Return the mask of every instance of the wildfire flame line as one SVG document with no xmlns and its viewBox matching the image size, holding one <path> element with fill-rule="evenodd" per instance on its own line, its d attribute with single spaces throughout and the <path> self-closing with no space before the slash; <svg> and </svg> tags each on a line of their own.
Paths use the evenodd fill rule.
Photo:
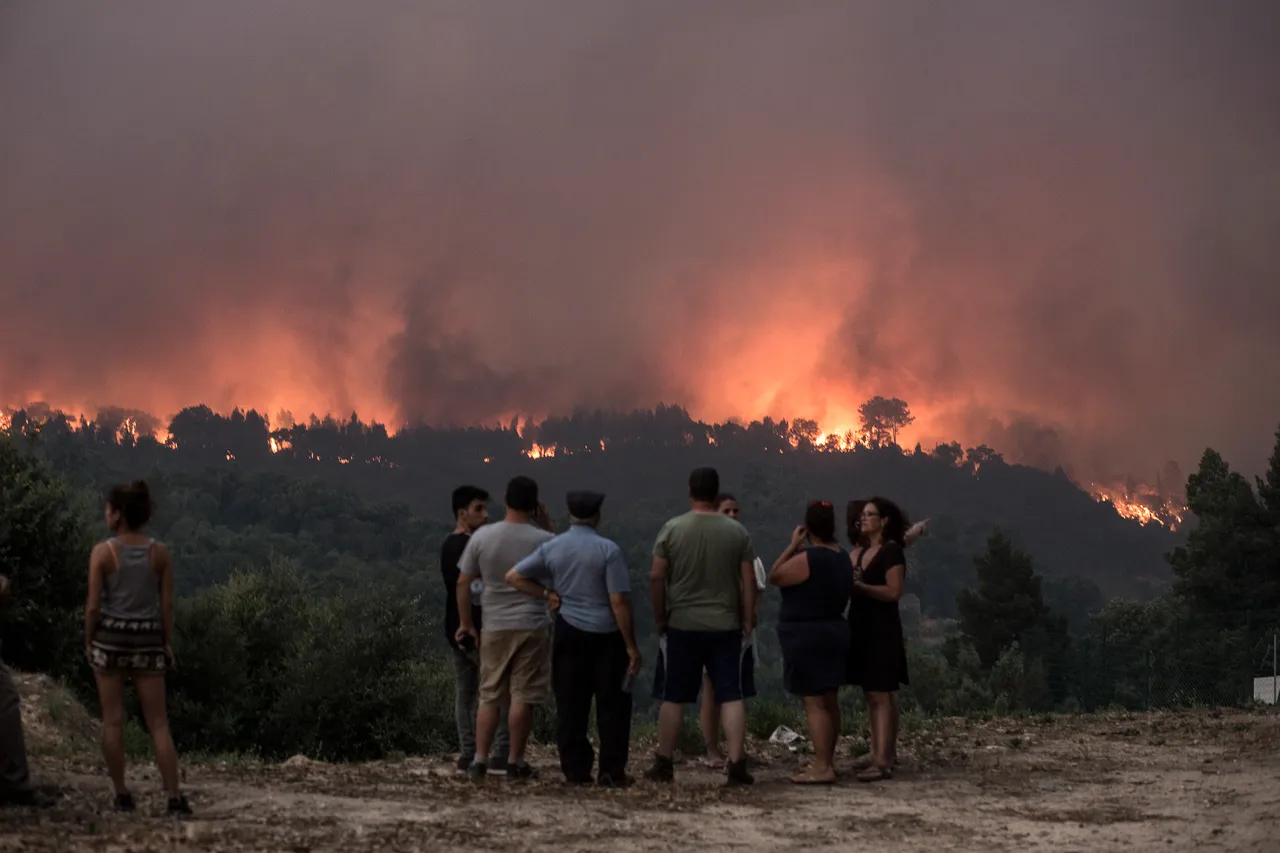
<svg viewBox="0 0 1280 853">
<path fill-rule="evenodd" d="M 1123 487 L 1110 487 L 1091 482 L 1085 489 L 1096 501 L 1110 505 L 1118 515 L 1144 525 L 1155 524 L 1175 531 L 1184 521 L 1187 510 L 1177 499 L 1149 486 L 1131 483 Z M 864 438 L 859 430 L 852 428 L 837 428 L 819 432 L 807 439 L 793 435 L 786 438 L 790 446 L 799 450 L 804 444 L 828 452 L 850 452 L 860 446 Z M 116 442 L 131 445 L 145 436 L 171 449 L 177 448 L 167 429 L 161 426 L 147 431 L 136 417 L 128 416 L 121 419 L 114 432 Z M 560 447 L 555 443 L 532 441 L 529 447 L 520 451 L 527 459 L 538 460 L 574 455 L 575 451 Z M 73 417 L 64 413 L 48 411 L 28 414 L 29 423 L 40 424 L 58 415 L 64 416 L 68 430 L 79 431 L 94 422 L 82 415 Z M 268 448 L 273 455 L 294 449 L 291 440 L 278 432 L 268 437 Z M 16 409 L 0 408 L 0 433 L 11 432 Z M 398 463 L 376 456 L 364 462 L 395 468 Z M 980 461 L 970 461 L 969 472 L 976 477 L 983 466 Z M 607 452 L 607 441 L 599 439 L 599 451 L 582 447 L 581 452 Z M 340 455 L 333 458 L 338 464 L 347 465 L 355 461 L 351 456 Z M 709 447 L 717 446 L 716 436 L 708 434 L 705 439 Z M 311 461 L 324 461 L 311 450 L 305 457 Z M 234 462 L 237 457 L 229 450 L 224 452 L 226 461 Z M 696 436 L 685 434 L 685 444 L 692 444 Z M 957 460 L 957 467 L 964 465 L 963 458 Z M 492 458 L 487 457 L 483 461 L 488 464 Z"/>
</svg>

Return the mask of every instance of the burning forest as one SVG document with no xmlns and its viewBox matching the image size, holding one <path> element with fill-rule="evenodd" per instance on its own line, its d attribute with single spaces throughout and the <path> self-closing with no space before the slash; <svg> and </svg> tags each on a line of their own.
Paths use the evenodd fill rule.
<svg viewBox="0 0 1280 853">
<path fill-rule="evenodd" d="M 266 455 L 305 462 L 398 468 L 397 449 L 425 442 L 451 445 L 460 439 L 468 440 L 485 465 L 514 454 L 532 461 L 594 456 L 606 464 L 610 453 L 638 447 L 744 449 L 769 455 L 802 454 L 839 455 L 880 452 L 931 457 L 978 478 L 985 466 L 1008 464 L 1001 452 L 985 445 L 967 448 L 954 441 L 906 451 L 894 441 L 895 426 L 876 412 L 889 404 L 899 430 L 914 419 L 903 401 L 877 398 L 865 404 L 859 426 L 834 427 L 825 432 L 814 419 L 735 421 L 710 424 L 691 418 L 683 408 L 666 406 L 628 414 L 597 412 L 539 420 L 514 418 L 490 427 L 443 429 L 427 426 L 405 427 L 393 432 L 380 423 L 365 424 L 354 414 L 346 421 L 312 416 L 307 423 L 294 423 L 291 415 L 281 414 L 275 427 L 257 412 L 236 410 L 226 417 L 204 406 L 183 410 L 167 424 L 148 413 L 109 408 L 91 418 L 83 414 L 71 415 L 38 403 L 21 409 L 0 409 L 0 433 L 34 437 L 48 431 L 79 434 L 90 440 L 123 446 L 150 444 L 164 450 L 203 453 L 212 461 L 232 462 Z M 1130 476 L 1116 479 L 1113 485 L 1077 482 L 1078 487 L 1128 520 L 1178 530 L 1187 512 L 1180 468 L 1170 461 L 1150 486 Z"/>
</svg>

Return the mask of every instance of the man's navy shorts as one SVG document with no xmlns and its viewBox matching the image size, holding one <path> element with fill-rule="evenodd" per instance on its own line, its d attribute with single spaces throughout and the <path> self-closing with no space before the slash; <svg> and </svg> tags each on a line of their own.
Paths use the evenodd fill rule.
<svg viewBox="0 0 1280 853">
<path fill-rule="evenodd" d="M 742 630 L 722 631 L 690 631 L 668 628 L 665 637 L 665 651 L 660 643 L 652 696 L 659 701 L 687 704 L 697 702 L 704 669 L 708 674 L 716 700 L 721 703 L 737 701 L 754 697 L 756 693 L 754 682 L 754 655 L 751 647 L 743 645 Z"/>
</svg>

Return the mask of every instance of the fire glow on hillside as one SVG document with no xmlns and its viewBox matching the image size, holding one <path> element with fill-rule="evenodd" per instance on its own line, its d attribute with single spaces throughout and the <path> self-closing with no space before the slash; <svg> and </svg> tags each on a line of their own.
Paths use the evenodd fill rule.
<svg viewBox="0 0 1280 853">
<path fill-rule="evenodd" d="M 156 419 L 142 413 L 121 414 L 106 410 L 94 418 L 80 412 L 74 415 L 52 410 L 46 406 L 32 406 L 28 410 L 0 409 L 0 432 L 10 432 L 15 426 L 15 415 L 25 424 L 38 425 L 60 415 L 65 418 L 66 427 L 75 433 L 91 425 L 100 430 L 109 430 L 116 443 L 133 444 L 144 438 L 153 439 L 159 444 L 175 450 L 176 445 L 165 427 Z M 1108 504 L 1123 518 L 1176 530 L 1187 515 L 1184 502 L 1160 486 L 1152 487 L 1128 478 L 1123 484 L 1112 486 L 1090 483 L 1081 487 L 1097 501 Z M 823 432 L 812 421 L 797 421 L 787 435 L 786 442 L 792 449 L 828 453 L 849 453 L 867 449 L 868 441 L 858 428 L 842 425 Z M 552 459 L 586 453 L 607 452 L 607 442 L 600 438 L 598 450 L 593 446 L 577 449 L 561 447 L 557 443 L 532 440 L 519 453 L 533 460 Z M 992 450 L 986 447 L 964 452 L 957 443 L 934 449 L 934 455 L 949 453 L 957 467 L 976 477 Z M 285 430 L 276 430 L 266 439 L 272 455 L 293 450 L 293 445 Z M 715 436 L 709 431 L 699 438 L 687 432 L 684 437 L 686 445 L 701 440 L 713 448 L 717 444 Z M 396 463 L 378 456 L 364 462 L 387 467 L 399 467 Z M 352 456 L 339 455 L 332 458 L 339 464 L 348 465 L 355 461 Z M 306 451 L 305 458 L 310 461 L 326 461 L 312 451 Z M 229 450 L 222 453 L 227 462 L 236 462 L 236 455 Z"/>
</svg>

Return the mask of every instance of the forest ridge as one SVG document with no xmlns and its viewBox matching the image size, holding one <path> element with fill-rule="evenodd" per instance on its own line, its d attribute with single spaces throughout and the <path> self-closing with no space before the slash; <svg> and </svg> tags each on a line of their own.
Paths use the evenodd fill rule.
<svg viewBox="0 0 1280 853">
<path fill-rule="evenodd" d="M 267 415 L 236 409 L 224 416 L 203 405 L 182 409 L 167 425 L 150 413 L 115 407 L 102 408 L 94 418 L 62 412 L 36 402 L 23 409 L 0 409 L 0 431 L 22 433 L 34 428 L 83 432 L 102 442 L 147 447 L 151 442 L 211 459 L 250 460 L 271 453 L 318 463 L 401 466 L 420 454 L 424 443 L 475 453 L 485 463 L 517 453 L 533 459 L 588 454 L 637 448 L 718 447 L 784 454 L 793 452 L 835 454 L 898 448 L 899 433 L 915 421 L 905 400 L 876 396 L 859 406 L 859 428 L 825 433 L 815 418 L 708 423 L 691 418 L 682 407 L 661 405 L 628 413 L 579 410 L 568 416 L 521 422 L 520 417 L 491 427 L 437 428 L 422 425 L 406 427 L 392 434 L 379 422 L 364 424 L 355 412 L 346 420 L 311 415 L 306 423 L 297 423 L 289 412 L 278 413 L 274 427 Z M 1186 515 L 1185 480 L 1176 463 L 1169 462 L 1151 485 L 1129 476 L 1120 482 L 1079 484 L 1094 499 L 1109 504 L 1123 517 L 1176 530 Z M 1004 463 L 1002 452 L 985 445 L 967 448 L 955 441 L 937 444 L 927 453 L 975 476 L 984 464 Z M 918 443 L 913 454 L 926 453 Z"/>
</svg>

